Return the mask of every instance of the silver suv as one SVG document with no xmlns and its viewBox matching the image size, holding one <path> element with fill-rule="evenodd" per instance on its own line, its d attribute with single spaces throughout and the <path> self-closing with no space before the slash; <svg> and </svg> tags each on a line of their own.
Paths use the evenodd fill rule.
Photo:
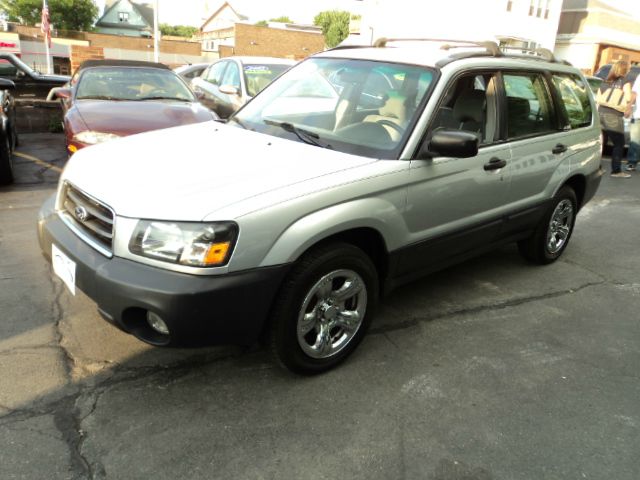
<svg viewBox="0 0 640 480">
<path fill-rule="evenodd" d="M 224 124 L 213 121 L 132 136 L 82 150 L 71 158 L 60 180 L 57 196 L 44 205 L 39 218 L 39 240 L 55 271 L 74 295 L 77 287 L 94 300 L 103 318 L 151 345 L 231 343 L 247 344 L 267 338 L 280 362 L 295 372 L 314 373 L 332 368 L 352 353 L 364 336 L 382 294 L 407 281 L 512 241 L 526 258 L 541 265 L 555 261 L 567 247 L 578 211 L 592 198 L 602 177 L 600 129 L 590 88 L 579 71 L 547 54 L 504 52 L 492 43 L 425 41 L 415 43 L 384 40 L 369 48 L 335 49 L 310 57 L 281 76 Z"/>
</svg>

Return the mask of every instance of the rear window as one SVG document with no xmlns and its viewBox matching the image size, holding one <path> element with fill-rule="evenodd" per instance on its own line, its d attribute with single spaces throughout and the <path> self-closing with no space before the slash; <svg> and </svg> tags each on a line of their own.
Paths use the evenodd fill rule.
<svg viewBox="0 0 640 480">
<path fill-rule="evenodd" d="M 562 74 L 554 74 L 553 81 L 561 96 L 570 126 L 573 129 L 591 125 L 592 121 L 592 109 L 588 91 L 589 87 L 578 75 Z"/>
<path fill-rule="evenodd" d="M 6 60 L 2 59 L 0 59 L 0 77 L 14 77 L 16 76 L 17 68 L 12 64 Z"/>
</svg>

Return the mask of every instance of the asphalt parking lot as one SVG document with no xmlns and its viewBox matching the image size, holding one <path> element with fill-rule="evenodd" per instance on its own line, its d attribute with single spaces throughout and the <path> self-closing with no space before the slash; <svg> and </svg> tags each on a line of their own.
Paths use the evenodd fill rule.
<svg viewBox="0 0 640 480">
<path fill-rule="evenodd" d="M 278 368 L 262 348 L 157 349 L 141 343 L 102 321 L 91 302 L 81 294 L 74 297 L 54 278 L 37 245 L 35 226 L 38 207 L 53 191 L 66 158 L 62 135 L 22 135 L 15 186 L 0 188 L 0 455 L 1 479 L 169 479 L 184 478 L 295 479 L 420 479 L 451 480 L 528 479 L 639 479 L 640 467 L 640 172 L 625 180 L 605 177 L 596 198 L 579 214 L 572 242 L 559 262 L 542 268 L 525 263 L 511 246 L 421 280 L 389 295 L 362 346 L 342 367 L 318 377 L 297 377 Z"/>
</svg>

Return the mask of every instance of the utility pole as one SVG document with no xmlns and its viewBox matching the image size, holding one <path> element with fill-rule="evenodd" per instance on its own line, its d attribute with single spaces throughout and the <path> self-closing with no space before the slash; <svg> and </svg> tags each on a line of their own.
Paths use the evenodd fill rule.
<svg viewBox="0 0 640 480">
<path fill-rule="evenodd" d="M 157 64 L 159 61 L 159 40 L 160 34 L 159 30 L 158 13 L 159 0 L 155 0 L 154 9 L 154 60 Z"/>
</svg>

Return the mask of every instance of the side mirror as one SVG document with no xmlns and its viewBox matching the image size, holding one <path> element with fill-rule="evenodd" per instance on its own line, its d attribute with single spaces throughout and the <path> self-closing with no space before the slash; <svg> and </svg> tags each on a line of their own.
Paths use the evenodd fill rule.
<svg viewBox="0 0 640 480">
<path fill-rule="evenodd" d="M 195 92 L 194 90 L 194 94 L 197 100 L 203 100 L 205 97 L 204 93 L 202 91 L 198 90 L 196 90 Z"/>
<path fill-rule="evenodd" d="M 16 70 L 16 78 L 22 78 L 26 77 L 26 73 L 20 70 Z"/>
<path fill-rule="evenodd" d="M 222 93 L 230 95 L 238 95 L 239 91 L 237 87 L 229 85 L 221 85 L 218 90 Z"/>
<path fill-rule="evenodd" d="M 52 93 L 56 98 L 65 100 L 71 98 L 72 94 L 71 89 L 69 88 L 64 87 L 60 87 L 58 88 L 52 89 Z"/>
<path fill-rule="evenodd" d="M 454 130 L 439 130 L 434 132 L 430 140 L 424 143 L 420 151 L 420 158 L 430 158 L 436 156 L 442 156 L 458 158 L 467 158 L 476 156 L 478 152 L 479 139 L 478 135 L 470 132 Z"/>
</svg>

